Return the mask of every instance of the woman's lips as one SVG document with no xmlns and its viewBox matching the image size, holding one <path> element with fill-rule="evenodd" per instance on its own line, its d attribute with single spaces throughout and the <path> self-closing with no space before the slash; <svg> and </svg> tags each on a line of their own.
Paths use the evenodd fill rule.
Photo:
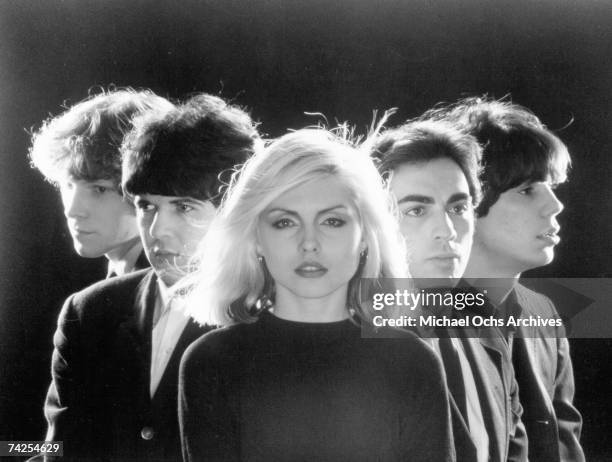
<svg viewBox="0 0 612 462">
<path fill-rule="evenodd" d="M 322 276 L 326 274 L 328 270 L 327 268 L 320 264 L 315 262 L 304 262 L 294 270 L 296 274 L 302 277 L 307 278 L 317 278 Z"/>
</svg>

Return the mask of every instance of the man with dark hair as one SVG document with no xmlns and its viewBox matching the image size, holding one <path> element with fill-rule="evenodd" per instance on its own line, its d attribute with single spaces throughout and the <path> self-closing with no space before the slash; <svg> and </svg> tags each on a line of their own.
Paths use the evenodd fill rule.
<svg viewBox="0 0 612 462">
<path fill-rule="evenodd" d="M 486 288 L 499 316 L 503 319 L 529 318 L 558 319 L 558 313 L 548 298 L 521 285 L 518 280 L 522 272 L 550 263 L 554 257 L 554 247 L 559 243 L 557 215 L 564 209 L 553 191 L 556 185 L 565 181 L 570 163 L 570 156 L 564 143 L 543 125 L 537 117 L 526 109 L 510 102 L 473 98 L 460 102 L 448 112 L 447 118 L 475 136 L 483 147 L 482 172 L 483 200 L 477 211 L 475 238 L 466 276 L 476 286 Z M 519 325 L 505 330 L 516 373 L 529 443 L 529 461 L 583 461 L 584 455 L 579 440 L 581 429 L 581 416 L 573 405 L 574 379 L 568 341 L 563 326 L 545 327 Z"/>
<path fill-rule="evenodd" d="M 145 111 L 164 112 L 172 108 L 171 102 L 148 91 L 135 91 L 128 88 L 98 94 L 76 104 L 59 116 L 48 119 L 32 137 L 32 145 L 29 152 L 32 165 L 38 169 L 48 181 L 57 186 L 60 192 L 68 227 L 76 250 L 79 255 L 88 258 L 106 257 L 108 261 L 107 276 L 125 274 L 148 266 L 138 235 L 134 207 L 130 202 L 125 200 L 121 191 L 121 160 L 120 147 L 125 133 L 130 129 L 132 118 Z"/>
<path fill-rule="evenodd" d="M 133 128 L 123 143 L 123 184 L 125 193 L 135 201 L 138 226 L 146 254 L 153 268 L 98 283 L 68 298 L 61 312 L 54 340 L 55 348 L 52 363 L 53 378 L 45 405 L 45 413 L 49 424 L 47 440 L 62 440 L 68 460 L 159 461 L 176 461 L 181 459 L 177 410 L 178 367 L 182 353 L 189 344 L 210 328 L 199 326 L 186 317 L 169 290 L 190 268 L 190 259 L 215 213 L 224 176 L 252 154 L 258 137 L 254 124 L 246 113 L 214 96 L 200 95 L 165 113 L 147 112 L 134 120 Z"/>
<path fill-rule="evenodd" d="M 452 289 L 458 284 L 468 262 L 474 231 L 474 207 L 478 202 L 480 191 L 477 174 L 481 148 L 472 136 L 461 133 L 448 123 L 423 119 L 410 122 L 382 134 L 374 146 L 374 155 L 380 158 L 379 168 L 397 200 L 400 214 L 400 227 L 407 243 L 410 272 L 418 289 L 430 292 L 451 292 L 470 288 Z M 417 328 L 416 332 L 427 338 L 440 354 L 444 365 L 450 392 L 457 460 L 484 462 L 488 461 L 525 460 L 526 446 L 524 428 L 520 420 L 521 412 L 512 365 L 500 332 L 480 337 L 476 331 L 462 332 L 451 329 L 438 329 L 430 332 Z M 453 308 L 446 312 L 421 306 L 415 319 L 421 314 L 434 314 L 454 318 L 462 318 L 461 312 Z"/>
</svg>

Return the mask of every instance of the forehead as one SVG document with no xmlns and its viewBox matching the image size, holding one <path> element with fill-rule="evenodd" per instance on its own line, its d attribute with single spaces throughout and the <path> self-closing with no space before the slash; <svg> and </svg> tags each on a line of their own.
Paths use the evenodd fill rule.
<svg viewBox="0 0 612 462">
<path fill-rule="evenodd" d="M 327 175 L 321 178 L 311 181 L 295 187 L 287 191 L 283 194 L 272 201 L 266 209 L 266 212 L 277 210 L 288 210 L 302 214 L 317 213 L 323 210 L 338 206 L 342 206 L 349 210 L 354 210 L 353 200 L 353 196 L 349 188 L 334 175 Z"/>
<path fill-rule="evenodd" d="M 145 200 L 150 203 L 160 206 L 167 205 L 172 205 L 178 202 L 187 202 L 203 204 L 204 202 L 200 200 L 190 196 L 171 196 L 152 194 L 138 194 L 134 196 L 136 200 Z"/>
<path fill-rule="evenodd" d="M 102 185 L 115 187 L 117 184 L 114 180 L 106 178 L 92 179 L 86 179 L 80 178 L 76 176 L 68 174 L 59 179 L 58 182 L 61 185 L 69 184 L 90 185 Z"/>
<path fill-rule="evenodd" d="M 417 195 L 428 196 L 444 202 L 453 195 L 460 193 L 470 195 L 468 182 L 461 168 L 452 159 L 436 159 L 428 162 L 410 163 L 403 164 L 394 170 L 390 183 L 391 190 L 398 200 L 409 195 Z"/>
</svg>

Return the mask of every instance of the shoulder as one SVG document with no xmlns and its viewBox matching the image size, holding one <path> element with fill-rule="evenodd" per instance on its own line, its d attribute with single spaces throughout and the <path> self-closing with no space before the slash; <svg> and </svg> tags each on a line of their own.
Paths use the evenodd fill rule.
<svg viewBox="0 0 612 462">
<path fill-rule="evenodd" d="M 183 362 L 187 364 L 197 364 L 217 362 L 222 363 L 237 358 L 240 352 L 244 350 L 245 346 L 252 338 L 254 333 L 257 329 L 257 323 L 250 324 L 236 324 L 212 330 L 203 335 L 188 347 L 183 356 Z"/>
<path fill-rule="evenodd" d="M 373 350 L 378 358 L 385 361 L 393 367 L 408 367 L 413 370 L 422 370 L 426 373 L 430 374 L 437 369 L 441 370 L 441 365 L 439 360 L 437 354 L 429 343 L 412 332 L 406 330 L 394 329 L 388 329 L 383 331 L 379 331 L 376 340 L 367 347 Z"/>
<path fill-rule="evenodd" d="M 82 319 L 86 317 L 112 314 L 123 310 L 125 306 L 133 307 L 138 291 L 146 291 L 148 287 L 154 280 L 154 273 L 150 269 L 135 272 L 122 276 L 100 281 L 80 291 L 73 294 L 66 300 L 61 316 Z"/>
<path fill-rule="evenodd" d="M 538 315 L 545 317 L 555 317 L 559 315 L 552 301 L 546 296 L 540 293 L 534 291 L 519 283 L 515 287 L 515 292 L 517 301 L 522 308 L 531 314 Z"/>
</svg>

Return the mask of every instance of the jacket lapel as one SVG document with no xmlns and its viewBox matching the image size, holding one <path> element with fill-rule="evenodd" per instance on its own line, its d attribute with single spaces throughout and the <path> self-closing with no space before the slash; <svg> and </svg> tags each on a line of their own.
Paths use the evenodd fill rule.
<svg viewBox="0 0 612 462">
<path fill-rule="evenodd" d="M 151 347 L 152 325 L 155 307 L 157 292 L 156 278 L 155 273 L 151 270 L 149 274 L 142 280 L 137 289 L 134 306 L 135 328 L 138 342 L 141 347 L 141 355 L 144 368 L 148 377 L 150 377 Z"/>
<path fill-rule="evenodd" d="M 148 400 L 148 393 L 150 377 L 151 345 L 151 329 L 156 297 L 156 280 L 155 273 L 151 270 L 138 284 L 134 297 L 132 306 L 125 320 L 120 324 L 119 328 L 123 333 L 118 336 L 124 342 L 128 343 L 122 347 L 124 355 L 135 357 L 133 363 L 139 372 L 133 371 L 138 378 L 139 383 L 131 386 L 138 389 L 139 400 Z"/>
<path fill-rule="evenodd" d="M 184 328 L 177 342 L 172 354 L 164 371 L 162 377 L 153 397 L 154 406 L 158 398 L 170 395 L 175 396 L 178 391 L 178 377 L 180 361 L 184 352 L 190 344 L 202 335 L 212 329 L 209 327 L 200 327 L 197 323 L 190 319 Z"/>
</svg>

